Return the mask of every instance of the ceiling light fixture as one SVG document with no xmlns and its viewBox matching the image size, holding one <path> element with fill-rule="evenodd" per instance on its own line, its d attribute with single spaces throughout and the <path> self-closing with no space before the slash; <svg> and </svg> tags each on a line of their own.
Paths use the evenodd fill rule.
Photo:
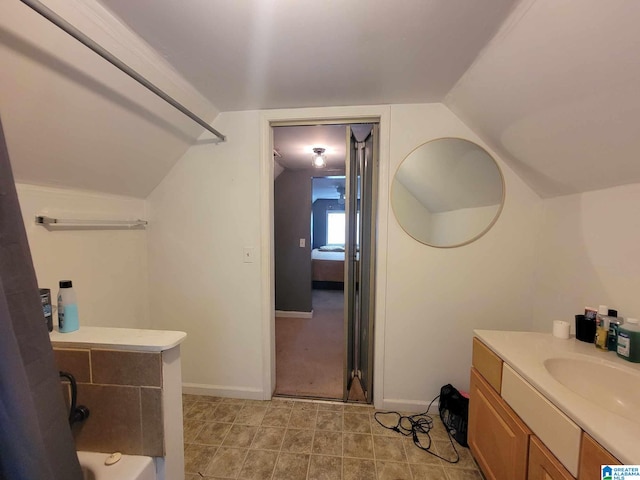
<svg viewBox="0 0 640 480">
<path fill-rule="evenodd" d="M 313 148 L 314 155 L 312 159 L 312 165 L 316 168 L 324 168 L 326 165 L 326 156 L 324 155 L 325 149 L 326 148 L 317 147 Z"/>
</svg>

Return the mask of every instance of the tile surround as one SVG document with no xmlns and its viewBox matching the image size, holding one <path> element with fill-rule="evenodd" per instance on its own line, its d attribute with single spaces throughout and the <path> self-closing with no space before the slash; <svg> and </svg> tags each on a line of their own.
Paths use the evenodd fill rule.
<svg viewBox="0 0 640 480">
<path fill-rule="evenodd" d="M 135 352 L 97 349 L 91 348 L 91 366 L 93 383 L 109 385 L 124 385 L 158 387 L 162 387 L 162 363 L 161 352 Z"/>
<path fill-rule="evenodd" d="M 54 357 L 59 370 L 67 372 L 73 375 L 77 382 L 87 383 L 91 383 L 90 351 L 83 349 L 58 349 L 54 348 Z"/>
<path fill-rule="evenodd" d="M 142 452 L 164 452 L 164 428 L 161 420 L 163 416 L 162 405 L 162 393 L 161 389 L 153 388 L 140 388 L 142 440 Z"/>
<path fill-rule="evenodd" d="M 88 384 L 78 384 L 78 404 L 86 405 L 90 410 L 90 417 L 81 424 L 74 425 L 72 430 L 77 450 L 96 451 L 116 451 L 127 452 L 142 451 L 142 436 L 140 394 L 139 388 L 121 386 L 107 386 Z"/>
<path fill-rule="evenodd" d="M 411 439 L 381 427 L 373 417 L 375 410 L 368 406 L 275 399 L 267 402 L 183 395 L 185 426 L 185 480 L 220 479 L 225 478 L 248 480 L 483 480 L 468 450 L 457 446 L 461 461 L 452 465 L 417 448 Z M 446 431 L 436 416 L 431 432 L 432 450 L 442 456 L 453 455 Z M 395 419 L 391 416 L 384 419 L 394 424 Z"/>
<path fill-rule="evenodd" d="M 158 352 L 140 352 L 116 351 L 94 348 L 53 348 L 58 370 L 70 372 L 76 379 L 78 386 L 77 404 L 89 407 L 90 417 L 81 424 L 76 424 L 72 429 L 77 450 L 83 450 L 110 453 L 116 451 L 128 454 L 156 456 L 164 456 L 164 433 L 162 403 L 162 354 Z M 69 402 L 69 394 L 64 396 Z"/>
</svg>

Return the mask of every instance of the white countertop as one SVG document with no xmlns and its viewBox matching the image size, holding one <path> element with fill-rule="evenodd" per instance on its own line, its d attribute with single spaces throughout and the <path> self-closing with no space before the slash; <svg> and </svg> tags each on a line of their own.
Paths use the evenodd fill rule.
<svg viewBox="0 0 640 480">
<path fill-rule="evenodd" d="M 66 333 L 60 333 L 57 328 L 50 332 L 50 340 L 55 347 L 83 347 L 92 346 L 117 350 L 142 351 L 151 351 L 158 352 L 168 350 L 180 344 L 186 337 L 186 332 L 172 331 L 102 327 L 81 326 L 77 331 Z"/>
<path fill-rule="evenodd" d="M 638 420 L 635 422 L 609 411 L 572 391 L 554 379 L 544 366 L 544 361 L 549 358 L 561 357 L 583 359 L 611 364 L 622 369 L 640 374 L 640 364 L 628 362 L 620 358 L 613 352 L 600 352 L 591 344 L 579 341 L 573 337 L 568 340 L 558 339 L 546 333 L 475 330 L 475 335 L 551 402 L 608 450 L 624 464 L 640 464 L 640 405 L 638 405 Z M 592 378 L 593 382 L 608 382 L 606 378 Z M 640 389 L 640 381 L 636 387 Z"/>
</svg>

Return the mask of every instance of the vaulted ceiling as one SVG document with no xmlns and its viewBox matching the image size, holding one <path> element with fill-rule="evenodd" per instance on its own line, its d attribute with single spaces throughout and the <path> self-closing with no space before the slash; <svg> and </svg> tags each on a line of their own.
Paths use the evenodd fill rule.
<svg viewBox="0 0 640 480">
<path fill-rule="evenodd" d="M 523 0 L 472 66 L 448 95 L 445 102 L 455 113 L 500 153 L 541 196 L 547 197 L 640 182 L 640 55 L 640 2 L 629 0 L 606 2 L 598 0 Z"/>
<path fill-rule="evenodd" d="M 175 163 L 202 133 L 203 129 L 17 0 L 2 0 L 0 4 L 0 116 L 4 128 L 15 179 L 19 182 L 64 187 L 144 198 L 156 187 Z M 80 30 L 89 32 L 92 38 L 207 120 L 213 120 L 218 112 L 209 101 L 184 80 L 155 52 L 143 43 L 99 4 L 81 0 L 48 0 L 47 5 Z"/>
<path fill-rule="evenodd" d="M 220 111 L 312 106 L 443 102 L 471 127 L 543 197 L 640 182 L 640 163 L 635 159 L 640 149 L 640 63 L 637 56 L 640 49 L 640 3 L 635 0 L 494 0 L 482 2 L 463 0 L 352 0 L 348 2 L 267 0 L 100 0 L 42 0 L 51 8 L 209 121 Z M 0 107 L 17 180 L 145 197 L 203 131 L 18 1 L 4 0 L 0 5 Z"/>
<path fill-rule="evenodd" d="M 466 70 L 506 16 L 515 0 L 492 0 L 488 2 L 471 2 L 464 0 L 381 0 L 321 1 L 259 0 L 191 0 L 184 2 L 168 0 L 100 0 L 162 54 L 201 92 L 223 111 L 338 105 L 439 102 Z"/>
</svg>

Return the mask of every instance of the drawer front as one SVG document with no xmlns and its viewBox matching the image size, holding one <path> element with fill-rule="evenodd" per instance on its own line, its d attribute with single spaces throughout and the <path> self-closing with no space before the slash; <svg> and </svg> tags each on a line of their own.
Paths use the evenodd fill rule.
<svg viewBox="0 0 640 480">
<path fill-rule="evenodd" d="M 527 480 L 527 462 L 529 437 L 531 433 L 527 427 L 505 402 L 479 374 L 477 370 L 472 369 L 470 383 L 469 428 L 468 433 L 468 442 L 472 453 L 487 480 Z"/>
<path fill-rule="evenodd" d="M 599 480 L 602 478 L 601 473 L 601 465 L 618 465 L 622 464 L 589 435 L 583 432 L 582 444 L 581 445 L 580 464 L 578 480 Z"/>
<path fill-rule="evenodd" d="M 542 441 L 575 478 L 578 474 L 578 469 L 581 433 L 581 429 L 570 419 L 529 384 L 509 366 L 505 364 L 503 368 L 502 379 L 502 397 L 529 427 Z"/>
<path fill-rule="evenodd" d="M 473 337 L 473 345 L 472 364 L 484 378 L 494 389 L 496 392 L 500 393 L 501 391 L 502 367 L 503 361 L 476 337 Z"/>
<path fill-rule="evenodd" d="M 529 458 L 528 475 L 527 480 L 576 480 L 569 472 L 542 443 L 534 434 L 530 439 Z"/>
</svg>

